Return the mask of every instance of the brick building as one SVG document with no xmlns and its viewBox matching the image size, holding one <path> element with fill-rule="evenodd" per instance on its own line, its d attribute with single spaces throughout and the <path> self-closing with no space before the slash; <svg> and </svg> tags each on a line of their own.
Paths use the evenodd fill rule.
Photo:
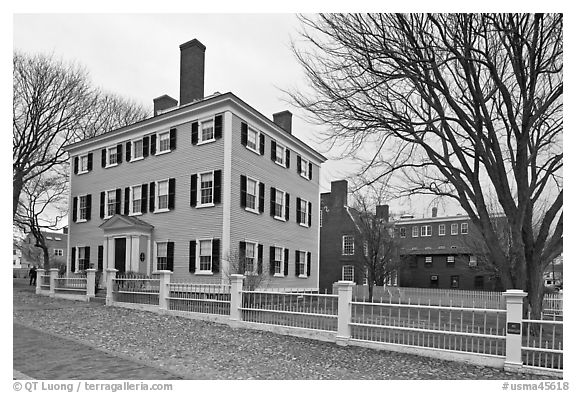
<svg viewBox="0 0 576 393">
<path fill-rule="evenodd" d="M 63 233 L 48 231 L 42 231 L 49 253 L 51 266 L 55 266 L 61 263 L 65 263 L 67 256 L 67 246 L 68 238 L 67 229 L 65 228 Z M 36 241 L 35 237 L 31 234 L 28 234 L 22 241 L 20 248 L 21 253 L 20 264 L 22 268 L 28 269 L 33 266 L 39 266 L 44 264 L 43 252 L 41 248 L 35 247 Z"/>
</svg>

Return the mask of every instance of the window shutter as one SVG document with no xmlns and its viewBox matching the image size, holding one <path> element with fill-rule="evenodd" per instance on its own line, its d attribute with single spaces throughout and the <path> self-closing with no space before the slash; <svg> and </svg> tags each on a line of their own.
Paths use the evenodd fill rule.
<svg viewBox="0 0 576 393">
<path fill-rule="evenodd" d="M 289 272 L 289 249 L 285 249 L 284 252 L 284 276 L 288 276 Z"/>
<path fill-rule="evenodd" d="M 300 266 L 300 254 L 298 250 L 296 250 L 295 253 L 295 275 L 298 276 L 299 276 L 300 272 L 299 270 Z"/>
<path fill-rule="evenodd" d="M 152 135 L 150 135 L 150 155 L 155 155 L 156 153 L 156 135 L 154 134 Z"/>
<path fill-rule="evenodd" d="M 307 270 L 306 275 L 309 276 L 310 276 L 311 272 L 311 252 L 308 252 L 307 255 Z"/>
<path fill-rule="evenodd" d="M 74 247 L 72 247 L 71 250 L 71 263 L 70 272 L 75 272 L 76 253 L 76 248 Z"/>
<path fill-rule="evenodd" d="M 248 127 L 246 123 L 242 122 L 241 125 L 241 142 L 243 146 L 247 146 L 248 132 Z"/>
<path fill-rule="evenodd" d="M 174 272 L 174 242 L 167 242 L 167 270 Z"/>
<path fill-rule="evenodd" d="M 288 221 L 289 219 L 289 214 L 290 198 L 290 194 L 286 193 L 285 196 L 285 220 Z"/>
<path fill-rule="evenodd" d="M 117 190 L 116 188 L 116 199 L 115 214 L 121 214 L 121 203 L 122 191 L 119 187 Z"/>
<path fill-rule="evenodd" d="M 298 197 L 297 196 L 296 203 L 296 221 L 297 223 L 301 223 L 300 214 L 301 214 L 301 210 L 300 205 L 301 199 Z"/>
<path fill-rule="evenodd" d="M 217 273 L 219 272 L 220 262 L 220 240 L 218 239 L 213 239 L 212 242 L 212 271 L 213 273 Z"/>
<path fill-rule="evenodd" d="M 258 253 L 257 272 L 258 274 L 262 274 L 263 270 L 263 246 L 262 244 L 258 244 Z"/>
<path fill-rule="evenodd" d="M 310 202 L 308 202 L 308 226 L 311 227 L 312 221 L 312 203 Z"/>
<path fill-rule="evenodd" d="M 190 274 L 195 272 L 196 258 L 196 240 L 193 240 L 189 242 L 189 270 Z"/>
<path fill-rule="evenodd" d="M 93 153 L 88 153 L 87 168 L 88 171 L 91 171 L 93 168 Z"/>
<path fill-rule="evenodd" d="M 270 261 L 269 269 L 269 273 L 270 275 L 274 275 L 275 273 L 275 248 L 274 246 L 270 246 L 269 249 L 269 263 Z"/>
<path fill-rule="evenodd" d="M 141 204 L 141 213 L 147 213 L 148 207 L 148 184 L 142 184 L 141 187 L 141 199 L 142 197 Z"/>
<path fill-rule="evenodd" d="M 222 138 L 223 122 L 223 116 L 221 115 L 216 115 L 215 118 L 214 122 L 215 126 L 214 133 L 215 139 L 220 139 Z"/>
<path fill-rule="evenodd" d="M 275 205 L 276 189 L 273 187 L 271 187 L 270 192 L 270 215 L 273 216 L 275 215 L 274 209 L 275 211 Z"/>
<path fill-rule="evenodd" d="M 90 248 L 91 247 L 87 246 L 85 248 L 85 259 L 84 270 L 90 268 Z"/>
<path fill-rule="evenodd" d="M 214 204 L 220 204 L 221 202 L 221 182 L 222 172 L 221 170 L 218 170 L 214 171 L 214 195 L 213 200 Z"/>
<path fill-rule="evenodd" d="M 265 153 L 265 138 L 264 134 L 260 133 L 260 150 L 259 148 L 260 155 L 264 155 Z"/>
<path fill-rule="evenodd" d="M 74 174 L 77 174 L 78 172 L 78 165 L 79 159 L 78 157 L 74 157 L 74 165 L 73 163 L 74 170 Z"/>
<path fill-rule="evenodd" d="M 175 128 L 171 128 L 170 131 L 169 140 L 170 150 L 175 150 L 176 148 L 176 143 L 177 129 Z"/>
<path fill-rule="evenodd" d="M 103 219 L 105 215 L 105 193 L 103 190 L 100 194 L 100 218 Z"/>
<path fill-rule="evenodd" d="M 241 185 L 240 183 L 241 188 L 241 192 L 240 201 L 241 207 L 245 208 L 247 204 L 247 180 L 246 176 L 242 175 L 241 176 Z"/>
<path fill-rule="evenodd" d="M 271 142 L 271 159 L 272 161 L 276 161 L 276 143 L 273 139 Z"/>
<path fill-rule="evenodd" d="M 98 255 L 97 266 L 97 270 L 102 271 L 103 271 L 103 245 L 99 245 L 98 248 Z"/>
<path fill-rule="evenodd" d="M 259 212 L 263 213 L 264 212 L 265 194 L 265 184 L 263 183 L 259 183 L 259 201 L 258 208 Z"/>
<path fill-rule="evenodd" d="M 195 207 L 197 203 L 197 176 L 198 175 L 195 174 L 191 175 L 190 192 L 190 206 Z"/>
<path fill-rule="evenodd" d="M 88 222 L 91 218 L 91 213 L 92 201 L 91 194 L 88 194 L 86 197 L 86 219 Z"/>
<path fill-rule="evenodd" d="M 198 122 L 193 122 L 191 125 L 191 141 L 192 145 L 197 145 L 198 141 Z"/>
<path fill-rule="evenodd" d="M 290 168 L 290 150 L 286 148 L 285 152 L 286 168 Z"/>
<path fill-rule="evenodd" d="M 155 182 L 151 182 L 149 185 L 149 210 L 151 213 L 154 212 L 155 208 Z"/>
<path fill-rule="evenodd" d="M 149 137 L 147 136 L 146 135 L 143 139 L 143 157 L 147 157 L 149 154 Z"/>
<path fill-rule="evenodd" d="M 123 153 L 123 146 L 122 144 L 118 144 L 117 147 L 117 163 L 120 164 L 122 163 Z"/>
<path fill-rule="evenodd" d="M 77 220 L 77 213 L 78 201 L 78 197 L 74 197 L 73 200 L 73 222 L 76 222 Z"/>
<path fill-rule="evenodd" d="M 302 171 L 301 164 L 302 166 L 301 157 L 300 155 L 297 155 L 297 173 L 300 174 L 301 174 Z"/>
<path fill-rule="evenodd" d="M 130 209 L 130 188 L 128 187 L 126 187 L 124 191 L 124 215 L 129 215 Z"/>
<path fill-rule="evenodd" d="M 238 269 L 237 273 L 240 274 L 244 274 L 245 272 L 245 263 L 246 247 L 246 243 L 242 241 L 239 244 L 239 254 Z"/>
<path fill-rule="evenodd" d="M 171 178 L 169 179 L 168 196 L 168 208 L 170 209 L 174 209 L 175 207 L 175 178 Z"/>
<path fill-rule="evenodd" d="M 308 166 L 309 166 L 308 175 L 309 180 L 312 180 L 312 172 L 313 166 L 312 168 L 312 163 L 309 163 Z"/>
<path fill-rule="evenodd" d="M 106 157 L 107 151 L 106 149 L 102 149 L 101 152 L 101 164 L 102 168 L 105 168 L 106 166 Z"/>
<path fill-rule="evenodd" d="M 131 143 L 129 140 L 126 144 L 126 162 L 130 162 L 131 160 Z"/>
</svg>

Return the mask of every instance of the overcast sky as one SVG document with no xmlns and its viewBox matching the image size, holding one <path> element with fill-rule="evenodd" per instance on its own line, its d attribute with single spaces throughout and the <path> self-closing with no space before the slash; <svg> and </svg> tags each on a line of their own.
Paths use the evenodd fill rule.
<svg viewBox="0 0 576 393">
<path fill-rule="evenodd" d="M 14 48 L 21 51 L 49 53 L 66 61 L 76 61 L 88 70 L 94 85 L 147 105 L 151 111 L 153 98 L 167 94 L 179 100 L 179 45 L 197 37 L 206 47 L 205 94 L 232 92 L 266 116 L 272 119 L 272 114 L 288 109 L 293 113 L 293 134 L 328 157 L 335 158 L 333 152 L 326 152 L 318 142 L 320 127 L 308 123 L 303 119 L 304 113 L 287 102 L 288 97 L 281 90 L 305 86 L 302 70 L 290 49 L 291 39 L 298 39 L 300 24 L 294 14 L 14 14 L 13 40 Z M 349 163 L 330 159 L 322 167 L 321 192 L 329 191 L 331 181 L 341 179 L 354 172 Z M 391 211 L 412 211 L 416 216 L 429 215 L 427 204 L 413 199 L 412 204 L 392 202 Z M 440 205 L 439 214 L 445 213 Z M 455 210 L 445 212 L 453 215 Z"/>
</svg>

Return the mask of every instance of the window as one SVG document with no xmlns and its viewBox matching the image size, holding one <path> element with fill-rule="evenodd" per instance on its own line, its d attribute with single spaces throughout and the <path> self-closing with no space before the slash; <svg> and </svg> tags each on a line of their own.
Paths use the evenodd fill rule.
<svg viewBox="0 0 576 393">
<path fill-rule="evenodd" d="M 468 234 L 468 223 L 461 223 L 461 225 L 460 230 L 461 234 Z"/>
<path fill-rule="evenodd" d="M 397 271 L 391 271 L 393 272 L 389 272 L 386 277 L 386 285 L 391 286 L 397 286 L 397 281 L 398 275 Z"/>
<path fill-rule="evenodd" d="M 439 276 L 437 275 L 431 275 L 430 278 L 430 287 L 433 288 L 438 288 Z"/>
<path fill-rule="evenodd" d="M 250 242 L 246 242 L 245 257 L 245 275 L 253 274 L 257 274 L 257 262 L 256 264 L 257 257 L 256 253 L 257 247 L 256 243 Z"/>
<path fill-rule="evenodd" d="M 309 227 L 311 224 L 308 219 L 308 208 L 309 204 L 308 201 L 302 199 L 298 199 L 298 204 L 299 204 L 297 213 L 298 215 L 298 219 L 297 221 L 300 225 Z"/>
<path fill-rule="evenodd" d="M 453 256 L 447 256 L 447 261 L 446 259 L 447 264 L 454 264 L 455 262 L 455 257 Z"/>
<path fill-rule="evenodd" d="M 167 270 L 168 268 L 168 258 L 167 247 L 168 243 L 166 242 L 158 242 L 157 245 L 157 270 Z"/>
<path fill-rule="evenodd" d="M 88 166 L 88 155 L 84 155 L 79 157 L 79 174 L 85 173 L 89 171 Z"/>
<path fill-rule="evenodd" d="M 346 265 L 342 267 L 342 280 L 345 281 L 354 281 L 354 266 Z"/>
<path fill-rule="evenodd" d="M 114 166 L 118 164 L 118 151 L 116 146 L 107 149 L 107 153 L 108 157 L 107 162 L 107 166 L 105 167 L 109 167 Z"/>
<path fill-rule="evenodd" d="M 199 175 L 200 187 L 200 205 L 213 205 L 213 184 L 214 186 L 213 177 L 213 172 L 204 173 Z"/>
<path fill-rule="evenodd" d="M 451 276 L 450 281 L 450 287 L 453 288 L 459 288 L 459 276 L 455 275 L 457 276 Z"/>
<path fill-rule="evenodd" d="M 54 240 L 59 241 L 63 240 L 59 237 L 55 237 Z"/>
<path fill-rule="evenodd" d="M 130 214 L 134 215 L 143 213 L 142 212 L 142 186 L 135 186 L 131 187 L 131 203 Z"/>
<path fill-rule="evenodd" d="M 107 199 L 106 208 L 106 218 L 108 218 L 114 215 L 116 210 L 116 190 L 111 190 L 106 192 L 106 201 Z"/>
<path fill-rule="evenodd" d="M 158 134 L 158 148 L 155 150 L 159 151 L 156 153 L 157 155 L 163 153 L 169 152 L 170 150 L 170 132 L 167 131 L 160 134 Z"/>
<path fill-rule="evenodd" d="M 480 275 L 474 277 L 474 289 L 480 290 L 484 289 L 484 276 Z"/>
<path fill-rule="evenodd" d="M 89 268 L 89 255 L 87 252 L 88 247 L 78 247 L 78 270 L 85 270 Z"/>
<path fill-rule="evenodd" d="M 458 224 L 451 224 L 451 235 L 457 235 L 458 233 Z"/>
<path fill-rule="evenodd" d="M 400 236 L 401 238 L 405 238 L 406 236 L 406 229 L 405 227 L 401 227 L 400 230 Z"/>
<path fill-rule="evenodd" d="M 258 131 L 255 130 L 249 127 L 248 129 L 247 138 L 247 147 L 256 152 L 259 153 L 258 146 L 259 135 Z"/>
<path fill-rule="evenodd" d="M 412 229 L 412 237 L 418 237 L 418 228 L 417 226 L 413 226 Z"/>
<path fill-rule="evenodd" d="M 52 240 L 52 237 L 50 236 L 46 236 L 47 241 L 48 240 Z"/>
<path fill-rule="evenodd" d="M 444 236 L 445 234 L 445 224 L 440 224 L 438 227 L 438 235 L 440 236 Z"/>
<path fill-rule="evenodd" d="M 88 203 L 88 198 L 87 194 L 79 197 L 78 204 L 78 213 L 79 221 L 86 221 L 88 216 L 87 217 Z"/>
<path fill-rule="evenodd" d="M 247 177 L 246 200 L 246 208 L 255 211 L 257 211 L 257 198 L 258 182 L 252 179 L 248 178 Z"/>
<path fill-rule="evenodd" d="M 344 235 L 342 239 L 342 255 L 354 255 L 354 237 L 350 235 Z"/>
<path fill-rule="evenodd" d="M 274 275 L 277 276 L 284 276 L 282 268 L 284 264 L 284 249 L 279 247 L 274 247 Z"/>
<path fill-rule="evenodd" d="M 54 249 L 54 256 L 63 256 L 63 250 L 61 249 Z"/>
<path fill-rule="evenodd" d="M 212 240 L 199 240 L 199 262 L 200 260 L 199 269 L 200 272 L 212 272 Z"/>
<path fill-rule="evenodd" d="M 285 147 L 282 146 L 277 143 L 276 142 L 276 147 L 275 162 L 280 165 L 282 166 L 286 166 L 286 161 L 285 163 L 286 155 L 286 151 Z"/>
<path fill-rule="evenodd" d="M 132 155 L 131 161 L 135 161 L 143 158 L 143 139 L 139 139 L 132 142 L 131 149 L 132 147 L 132 152 L 131 157 Z"/>
<path fill-rule="evenodd" d="M 362 285 L 368 285 L 368 270 L 366 270 L 368 269 L 364 270 L 364 272 L 362 280 Z"/>
<path fill-rule="evenodd" d="M 200 135 L 199 142 L 200 143 L 206 142 L 214 140 L 214 121 L 213 119 L 209 119 L 201 122 L 201 131 Z"/>
<path fill-rule="evenodd" d="M 426 257 L 425 258 L 425 264 L 432 264 L 432 256 L 428 256 Z"/>
<path fill-rule="evenodd" d="M 299 255 L 298 261 L 299 267 L 298 265 L 299 277 L 306 277 L 306 252 L 304 251 L 296 251 Z"/>
<path fill-rule="evenodd" d="M 431 236 L 432 233 L 431 229 L 431 225 L 425 225 L 421 226 L 421 234 L 419 234 L 423 237 L 427 237 Z"/>
<path fill-rule="evenodd" d="M 305 178 L 308 179 L 309 177 L 309 164 L 307 160 L 301 158 L 300 171 L 300 175 Z"/>
<path fill-rule="evenodd" d="M 280 190 L 276 189 L 275 193 L 274 212 L 274 217 L 277 218 L 284 219 L 284 215 L 285 207 L 284 208 L 285 200 L 285 192 Z"/>
<path fill-rule="evenodd" d="M 155 213 L 168 210 L 168 203 L 169 183 L 168 179 L 163 181 L 157 181 L 157 197 Z"/>
<path fill-rule="evenodd" d="M 368 257 L 369 252 L 368 241 L 364 241 L 363 244 L 363 248 L 364 256 Z"/>
<path fill-rule="evenodd" d="M 477 256 L 475 255 L 470 255 L 469 258 L 469 267 L 476 267 L 477 265 Z"/>
</svg>

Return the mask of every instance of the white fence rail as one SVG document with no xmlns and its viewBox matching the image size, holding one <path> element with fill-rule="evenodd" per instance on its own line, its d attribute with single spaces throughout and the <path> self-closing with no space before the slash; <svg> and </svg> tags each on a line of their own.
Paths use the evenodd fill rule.
<svg viewBox="0 0 576 393">
<path fill-rule="evenodd" d="M 153 305 L 159 305 L 160 280 L 151 278 L 128 278 L 121 276 L 116 278 L 112 278 L 112 285 L 113 301 L 123 303 L 131 303 Z"/>
<path fill-rule="evenodd" d="M 540 319 L 531 319 L 528 312 L 528 317 L 522 320 L 523 325 L 522 344 L 522 358 L 524 364 L 529 367 L 539 370 L 546 370 L 550 369 L 563 370 L 563 321 L 554 316 L 552 320 L 546 319 L 546 315 L 543 313 Z"/>
<path fill-rule="evenodd" d="M 544 295 L 542 309 L 545 315 L 563 316 L 563 293 L 549 293 Z"/>
<path fill-rule="evenodd" d="M 230 315 L 230 285 L 225 285 L 197 284 L 191 283 L 169 283 L 168 310 L 223 315 Z"/>
<path fill-rule="evenodd" d="M 85 292 L 87 289 L 87 279 L 84 275 L 84 277 L 59 277 L 54 279 L 55 283 L 55 291 L 80 291 Z"/>
</svg>

